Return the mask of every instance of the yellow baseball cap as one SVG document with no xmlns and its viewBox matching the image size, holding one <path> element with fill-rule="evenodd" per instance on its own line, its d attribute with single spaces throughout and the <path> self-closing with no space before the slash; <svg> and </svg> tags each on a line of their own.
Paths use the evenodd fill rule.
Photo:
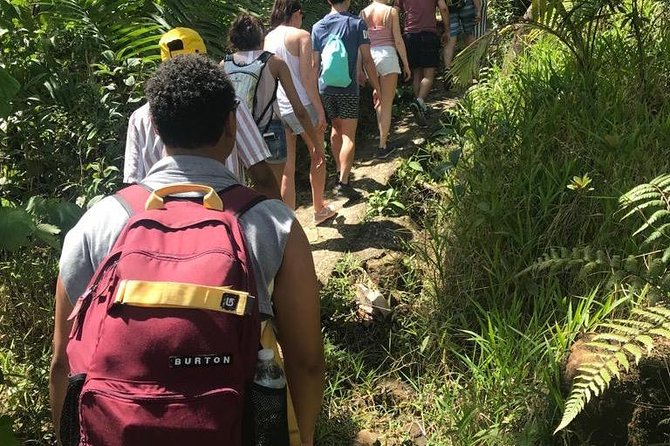
<svg viewBox="0 0 670 446">
<path fill-rule="evenodd" d="M 161 54 L 161 59 L 164 61 L 178 55 L 198 53 L 203 54 L 207 53 L 204 42 L 200 35 L 193 29 L 182 27 L 178 27 L 169 31 L 162 36 L 159 43 Z"/>
</svg>

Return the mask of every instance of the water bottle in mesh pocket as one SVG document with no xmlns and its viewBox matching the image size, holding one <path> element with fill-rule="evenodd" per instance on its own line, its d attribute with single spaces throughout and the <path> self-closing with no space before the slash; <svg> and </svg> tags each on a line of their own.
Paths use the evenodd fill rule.
<svg viewBox="0 0 670 446">
<path fill-rule="evenodd" d="M 79 409 L 79 404 L 82 388 L 86 378 L 86 374 L 78 374 L 68 377 L 68 385 L 61 415 L 60 426 L 60 436 L 62 445 L 67 446 L 79 446 L 80 438 Z"/>
<path fill-rule="evenodd" d="M 278 389 L 270 388 L 260 385 L 256 383 L 252 383 L 249 389 L 249 402 L 252 415 L 254 446 L 289 446 L 289 442 L 287 416 L 287 404 L 286 387 Z"/>
</svg>

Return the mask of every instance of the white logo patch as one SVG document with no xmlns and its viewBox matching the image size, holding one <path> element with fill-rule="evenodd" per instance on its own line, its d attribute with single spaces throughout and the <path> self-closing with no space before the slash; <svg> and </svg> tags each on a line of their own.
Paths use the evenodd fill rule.
<svg viewBox="0 0 670 446">
<path fill-rule="evenodd" d="M 210 354 L 208 355 L 196 355 L 174 356 L 169 356 L 170 367 L 201 367 L 224 366 L 230 365 L 232 362 L 232 356 L 228 354 Z"/>
</svg>

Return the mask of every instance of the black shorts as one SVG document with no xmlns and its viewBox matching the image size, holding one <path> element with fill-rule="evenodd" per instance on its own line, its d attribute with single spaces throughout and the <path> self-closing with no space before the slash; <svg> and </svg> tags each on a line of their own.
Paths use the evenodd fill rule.
<svg viewBox="0 0 670 446">
<path fill-rule="evenodd" d="M 321 96 L 323 107 L 328 119 L 359 119 L 359 96 L 356 94 L 336 94 L 322 93 Z"/>
<path fill-rule="evenodd" d="M 406 47 L 408 57 L 408 61 L 411 69 L 420 68 L 437 68 L 439 65 L 439 60 L 440 40 L 438 36 L 435 32 L 425 31 L 415 33 L 407 33 L 403 35 L 404 42 Z"/>
</svg>

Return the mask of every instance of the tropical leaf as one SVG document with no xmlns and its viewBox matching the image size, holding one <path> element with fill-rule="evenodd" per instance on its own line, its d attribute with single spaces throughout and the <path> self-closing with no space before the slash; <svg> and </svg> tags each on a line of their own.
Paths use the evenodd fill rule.
<svg viewBox="0 0 670 446">
<path fill-rule="evenodd" d="M 33 234 L 36 228 L 32 218 L 25 210 L 16 208 L 0 207 L 0 234 L 4 234 L 0 239 L 0 250 L 14 251 L 28 243 L 29 236 Z"/>
<path fill-rule="evenodd" d="M 0 66 L 0 119 L 5 117 L 11 112 L 11 101 L 19 90 L 20 86 L 19 82 L 8 73 L 6 69 Z"/>
<path fill-rule="evenodd" d="M 12 421 L 10 417 L 6 415 L 2 415 L 0 418 L 0 443 L 4 446 L 17 446 L 21 445 L 13 433 L 12 428 Z"/>
</svg>

